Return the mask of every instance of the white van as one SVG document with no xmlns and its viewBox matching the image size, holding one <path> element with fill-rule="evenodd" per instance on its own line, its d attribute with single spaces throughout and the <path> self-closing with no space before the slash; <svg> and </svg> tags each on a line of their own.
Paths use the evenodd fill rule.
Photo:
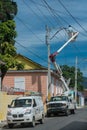
<svg viewBox="0 0 87 130">
<path fill-rule="evenodd" d="M 35 122 L 38 121 L 40 121 L 41 124 L 45 123 L 44 122 L 44 114 L 45 116 L 44 112 L 44 108 L 41 96 L 25 96 L 17 98 L 13 100 L 12 99 L 11 105 L 8 105 L 7 118 L 7 123 L 9 128 L 12 128 L 14 125 L 15 124 L 19 123 L 23 125 L 25 123 L 31 123 L 32 127 L 36 126 L 35 125 Z"/>
</svg>

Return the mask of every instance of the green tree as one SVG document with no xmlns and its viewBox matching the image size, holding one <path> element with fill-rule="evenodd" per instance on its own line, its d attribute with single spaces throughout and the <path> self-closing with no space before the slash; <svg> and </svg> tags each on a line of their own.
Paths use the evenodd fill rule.
<svg viewBox="0 0 87 130">
<path fill-rule="evenodd" d="M 0 25 L 0 59 L 5 62 L 5 65 L 0 65 L 1 75 L 1 84 L 3 80 L 3 79 L 9 68 L 15 68 L 21 70 L 19 69 L 23 69 L 23 65 L 16 60 L 15 57 L 17 54 L 15 45 L 15 41 L 14 39 L 16 38 L 17 34 L 15 28 L 16 28 L 15 21 L 13 19 L 17 13 L 17 6 L 15 2 L 12 2 L 12 0 L 0 0 L 0 22 L 1 20 Z"/>
<path fill-rule="evenodd" d="M 0 59 L 1 59 L 7 64 L 3 65 L 0 65 L 1 72 L 2 76 L 1 74 L 2 81 L 6 73 L 9 68 L 14 68 L 14 67 L 18 69 L 23 69 L 23 65 L 19 63 L 18 62 L 15 58 L 16 54 L 17 56 L 15 45 L 14 47 L 15 42 L 14 38 L 15 38 L 17 34 L 16 35 L 15 26 L 15 22 L 12 20 L 8 20 L 8 21 L 0 23 Z"/>
<path fill-rule="evenodd" d="M 3 22 L 9 20 L 13 20 L 13 19 L 17 13 L 17 6 L 16 2 L 14 2 L 11 0 L 0 0 L 0 21 Z"/>
<path fill-rule="evenodd" d="M 71 78 L 69 79 L 71 79 L 70 82 L 69 86 L 70 88 L 74 88 L 75 84 L 75 67 L 71 66 L 73 67 L 66 66 L 68 65 L 64 65 L 62 66 L 61 67 L 61 68 L 63 72 L 63 76 L 67 79 Z M 79 70 L 81 69 L 77 69 L 77 89 L 80 91 L 84 90 L 83 89 L 82 83 L 83 79 L 83 75 L 81 71 Z"/>
</svg>

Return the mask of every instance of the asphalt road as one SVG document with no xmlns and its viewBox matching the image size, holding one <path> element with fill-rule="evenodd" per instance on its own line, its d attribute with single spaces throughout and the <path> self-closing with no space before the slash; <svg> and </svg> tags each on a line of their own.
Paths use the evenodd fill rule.
<svg viewBox="0 0 87 130">
<path fill-rule="evenodd" d="M 12 129 L 15 130 L 21 130 L 19 129 L 24 130 L 87 130 L 87 108 L 82 108 L 84 109 L 80 109 L 76 110 L 76 114 L 67 116 L 62 115 L 58 116 L 54 117 L 56 116 L 48 117 L 50 118 L 45 118 L 45 122 L 44 124 L 40 124 L 37 122 L 35 127 L 33 129 L 32 127 L 28 125 L 24 126 L 17 125 Z M 10 129 L 6 127 L 4 128 L 2 129 L 4 130 L 10 130 Z"/>
</svg>

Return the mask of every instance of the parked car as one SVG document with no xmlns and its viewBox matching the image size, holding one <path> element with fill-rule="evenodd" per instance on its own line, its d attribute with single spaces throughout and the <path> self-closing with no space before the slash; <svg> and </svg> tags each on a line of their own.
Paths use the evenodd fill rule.
<svg viewBox="0 0 87 130">
<path fill-rule="evenodd" d="M 19 124 L 31 123 L 32 127 L 36 126 L 35 125 L 35 122 L 38 120 L 42 125 L 44 122 L 44 114 L 45 116 L 44 111 L 44 107 L 41 96 L 24 96 L 22 97 L 17 98 L 13 100 L 12 99 L 11 105 L 8 105 L 7 118 L 7 123 L 9 128 L 11 128 L 15 125 L 13 124 L 21 123 Z"/>
</svg>

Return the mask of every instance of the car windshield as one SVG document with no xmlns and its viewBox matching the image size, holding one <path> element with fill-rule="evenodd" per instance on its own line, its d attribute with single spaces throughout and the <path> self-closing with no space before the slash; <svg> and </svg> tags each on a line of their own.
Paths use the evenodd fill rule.
<svg viewBox="0 0 87 130">
<path fill-rule="evenodd" d="M 11 107 L 30 107 L 32 104 L 32 99 L 15 99 L 17 100 L 13 100 L 11 104 Z"/>
<path fill-rule="evenodd" d="M 67 99 L 67 97 L 65 96 L 54 96 L 56 97 L 51 97 L 50 101 L 66 101 Z"/>
</svg>

